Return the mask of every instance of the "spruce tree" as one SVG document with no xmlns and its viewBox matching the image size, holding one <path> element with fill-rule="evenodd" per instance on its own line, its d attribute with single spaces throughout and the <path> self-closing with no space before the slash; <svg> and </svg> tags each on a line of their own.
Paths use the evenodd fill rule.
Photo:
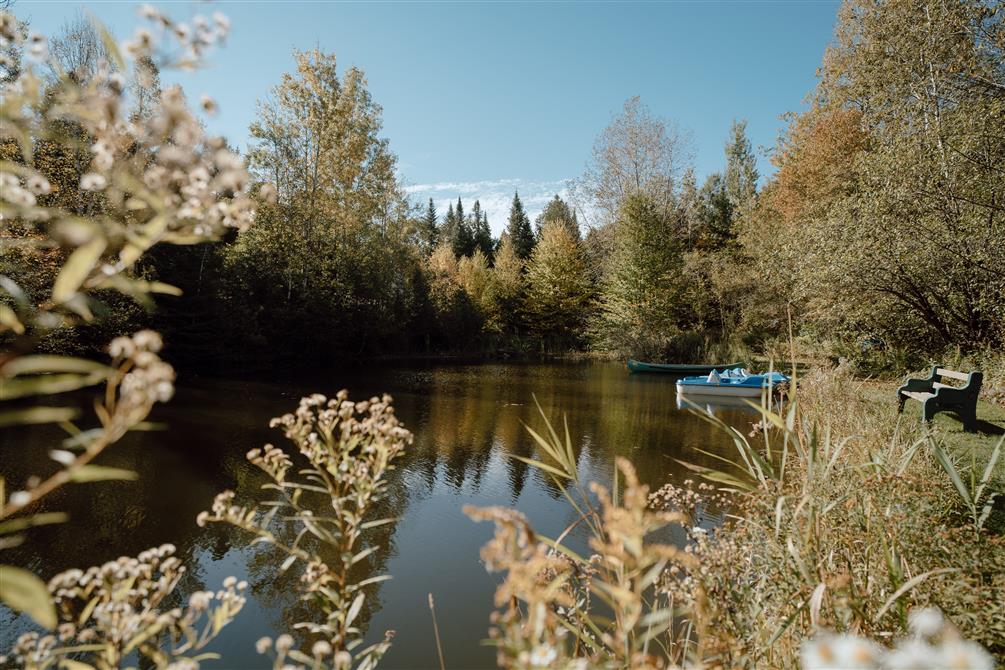
<svg viewBox="0 0 1005 670">
<path fill-rule="evenodd" d="M 730 132 L 730 138 L 725 145 L 726 165 L 724 180 L 724 190 L 734 211 L 739 212 L 747 209 L 752 202 L 756 192 L 759 175 L 756 166 L 756 158 L 753 153 L 750 141 L 745 134 L 747 122 L 733 120 Z"/>
<path fill-rule="evenodd" d="M 455 251 L 456 244 L 456 240 L 458 236 L 458 220 L 452 203 L 450 203 L 441 228 L 439 238 L 440 243 L 445 245 L 454 250 L 455 256 L 459 254 Z"/>
<path fill-rule="evenodd" d="M 539 240 L 541 234 L 541 230 L 546 223 L 553 222 L 562 223 L 577 240 L 581 240 L 581 234 L 579 229 L 577 216 L 572 208 L 561 198 L 556 194 L 552 200 L 547 204 L 542 212 L 537 218 L 535 222 L 535 231 Z"/>
<path fill-rule="evenodd" d="M 420 246 L 427 253 L 431 253 L 437 244 L 438 233 L 439 233 L 437 224 L 438 220 L 436 209 L 432 198 L 429 198 L 427 208 L 425 213 L 418 223 L 418 229 L 417 234 Z"/>
<path fill-rule="evenodd" d="M 452 247 L 456 256 L 461 257 L 467 257 L 472 255 L 475 249 L 474 235 L 471 224 L 464 215 L 463 203 L 459 197 L 455 213 L 456 221 L 455 233 L 451 240 Z"/>
<path fill-rule="evenodd" d="M 508 221 L 507 231 L 513 244 L 517 254 L 523 260 L 529 259 L 535 245 L 535 239 L 531 228 L 529 219 L 524 210 L 517 191 L 515 192 Z"/>
<path fill-rule="evenodd" d="M 494 245 L 491 233 L 491 229 L 488 223 L 487 214 L 481 209 L 480 202 L 476 199 L 471 218 L 471 226 L 473 234 L 473 241 L 475 249 L 480 250 L 491 263 L 494 251 Z"/>
</svg>

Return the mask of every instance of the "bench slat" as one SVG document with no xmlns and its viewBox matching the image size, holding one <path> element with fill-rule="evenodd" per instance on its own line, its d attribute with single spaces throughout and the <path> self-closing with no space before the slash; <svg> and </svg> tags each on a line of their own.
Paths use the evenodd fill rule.
<svg viewBox="0 0 1005 670">
<path fill-rule="evenodd" d="M 941 368 L 937 368 L 935 372 L 939 375 L 963 381 L 967 381 L 970 375 L 960 372 Z"/>
<path fill-rule="evenodd" d="M 922 392 L 918 392 L 904 391 L 903 394 L 904 395 L 919 401 L 923 402 L 928 399 L 934 397 L 935 393 Z"/>
<path fill-rule="evenodd" d="M 943 388 L 950 389 L 959 390 L 959 387 L 957 387 L 950 385 L 937 382 L 934 382 L 932 385 L 934 389 L 939 389 Z"/>
</svg>

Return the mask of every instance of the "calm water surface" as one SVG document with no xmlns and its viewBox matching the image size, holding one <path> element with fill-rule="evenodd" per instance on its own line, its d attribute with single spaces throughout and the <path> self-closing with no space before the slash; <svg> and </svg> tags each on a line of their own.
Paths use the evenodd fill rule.
<svg viewBox="0 0 1005 670">
<path fill-rule="evenodd" d="M 566 414 L 577 452 L 581 477 L 610 484 L 616 455 L 634 462 L 643 481 L 654 487 L 688 477 L 675 458 L 709 463 L 696 449 L 726 451 L 729 439 L 700 418 L 678 408 L 672 376 L 627 374 L 622 363 L 582 363 L 446 365 L 378 368 L 286 382 L 230 381 L 181 378 L 176 398 L 153 417 L 171 430 L 134 434 L 103 456 L 102 463 L 137 470 L 139 481 L 75 485 L 52 497 L 49 508 L 70 511 L 73 523 L 33 530 L 25 546 L 4 552 L 3 561 L 28 566 L 46 578 L 69 567 L 86 567 L 171 541 L 191 572 L 184 591 L 217 587 L 228 574 L 250 581 L 249 604 L 209 649 L 223 655 L 216 668 L 269 668 L 268 660 L 255 654 L 253 644 L 260 635 L 274 635 L 306 617 L 289 578 L 277 578 L 275 556 L 263 548 L 248 548 L 240 532 L 216 524 L 200 530 L 194 522 L 197 513 L 209 507 L 216 493 L 228 487 L 246 500 L 262 482 L 259 472 L 244 460 L 247 449 L 268 442 L 286 446 L 281 433 L 267 428 L 268 419 L 294 409 L 303 394 L 349 389 L 354 400 L 389 391 L 394 397 L 397 414 L 415 435 L 415 442 L 394 472 L 387 512 L 400 520 L 379 529 L 383 556 L 374 567 L 394 578 L 375 588 L 364 615 L 369 639 L 379 639 L 387 629 L 396 631 L 393 647 L 381 668 L 433 668 L 438 664 L 426 594 L 434 594 L 447 668 L 494 668 L 494 650 L 483 645 L 499 575 L 486 574 L 478 550 L 492 535 L 491 525 L 473 523 L 460 512 L 464 504 L 513 506 L 526 513 L 538 531 L 555 536 L 576 518 L 552 483 L 510 455 L 534 456 L 534 447 L 522 424 L 542 428 L 533 395 L 552 418 Z M 44 473 L 51 434 L 27 430 L 0 438 L 4 470 Z M 6 650 L 26 622 L 0 607 L 0 649 Z M 752 416 L 740 408 L 718 407 L 715 413 L 733 426 L 749 425 Z"/>
</svg>

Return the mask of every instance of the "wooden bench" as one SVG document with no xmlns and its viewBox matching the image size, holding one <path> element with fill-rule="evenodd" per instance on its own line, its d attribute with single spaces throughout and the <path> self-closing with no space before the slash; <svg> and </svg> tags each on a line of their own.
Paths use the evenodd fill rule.
<svg viewBox="0 0 1005 670">
<path fill-rule="evenodd" d="M 949 410 L 956 412 L 963 421 L 964 430 L 970 432 L 976 431 L 976 407 L 983 376 L 978 370 L 968 374 L 935 366 L 928 377 L 923 379 L 910 378 L 897 390 L 898 404 L 898 412 L 902 412 L 906 400 L 910 398 L 921 403 L 923 407 L 922 422 L 930 422 L 938 412 Z M 962 386 L 953 386 L 942 382 L 942 377 L 967 382 Z"/>
</svg>

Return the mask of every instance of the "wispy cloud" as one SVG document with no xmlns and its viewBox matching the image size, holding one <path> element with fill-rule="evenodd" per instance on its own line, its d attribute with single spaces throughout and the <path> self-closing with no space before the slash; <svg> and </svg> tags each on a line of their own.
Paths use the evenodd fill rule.
<svg viewBox="0 0 1005 670">
<path fill-rule="evenodd" d="M 494 235 L 498 236 L 506 227 L 514 192 L 518 192 L 525 209 L 532 221 L 539 215 L 548 201 L 556 195 L 564 198 L 568 197 L 569 180 L 541 181 L 532 181 L 517 178 L 461 182 L 444 182 L 406 186 L 406 191 L 413 200 L 421 206 L 431 197 L 441 218 L 451 202 L 455 202 L 460 197 L 463 201 L 465 210 L 469 214 L 476 198 L 487 215 Z"/>
</svg>

